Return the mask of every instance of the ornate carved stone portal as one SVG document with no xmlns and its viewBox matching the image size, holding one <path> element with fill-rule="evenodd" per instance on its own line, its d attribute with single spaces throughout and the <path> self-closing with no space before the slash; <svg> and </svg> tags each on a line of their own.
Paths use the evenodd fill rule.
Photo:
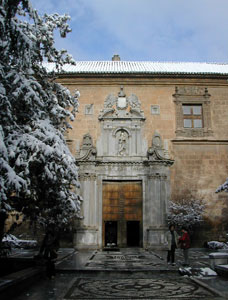
<svg viewBox="0 0 228 300">
<path fill-rule="evenodd" d="M 166 217 L 170 187 L 169 168 L 174 162 L 168 158 L 168 153 L 162 148 L 162 139 L 159 133 L 152 133 L 152 146 L 148 148 L 148 144 L 144 137 L 143 128 L 146 120 L 138 97 L 134 94 L 126 95 L 122 85 L 118 95 L 112 94 L 107 95 L 103 108 L 98 118 L 101 128 L 101 134 L 94 148 L 90 134 L 84 136 L 77 163 L 79 167 L 79 176 L 81 183 L 81 192 L 83 199 L 83 213 L 84 217 L 77 226 L 75 238 L 75 246 L 79 248 L 95 248 L 108 247 L 110 243 L 120 247 L 126 247 L 134 244 L 148 248 L 159 246 L 164 243 L 164 233 L 166 229 Z M 131 231 L 137 232 L 137 242 L 134 238 Z M 137 207 L 141 210 L 143 214 L 137 214 Z M 104 185 L 108 188 L 104 195 Z M 115 239 L 112 233 L 115 232 Z"/>
<path fill-rule="evenodd" d="M 118 94 L 119 95 L 109 94 L 106 98 L 104 104 L 104 108 L 99 115 L 99 119 L 101 123 L 101 128 L 102 132 L 97 144 L 98 156 L 112 157 L 112 159 L 116 160 L 122 157 L 144 156 L 143 155 L 147 149 L 146 141 L 143 138 L 142 130 L 145 119 L 143 111 L 141 109 L 141 104 L 137 96 L 133 94 L 127 97 L 124 92 L 122 85 Z"/>
</svg>

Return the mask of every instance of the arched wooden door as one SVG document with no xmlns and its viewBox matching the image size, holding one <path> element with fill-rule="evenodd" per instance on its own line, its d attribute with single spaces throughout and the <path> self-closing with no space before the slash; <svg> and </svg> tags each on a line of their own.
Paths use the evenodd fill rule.
<svg viewBox="0 0 228 300">
<path fill-rule="evenodd" d="M 104 181 L 103 184 L 103 246 L 133 247 L 142 246 L 142 181 Z"/>
</svg>

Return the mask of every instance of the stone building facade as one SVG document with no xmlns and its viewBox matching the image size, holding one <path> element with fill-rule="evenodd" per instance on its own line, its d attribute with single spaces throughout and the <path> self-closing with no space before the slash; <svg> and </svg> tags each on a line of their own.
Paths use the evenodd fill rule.
<svg viewBox="0 0 228 300">
<path fill-rule="evenodd" d="M 228 65 L 196 63 L 174 63 L 128 62 L 113 59 L 113 61 L 99 62 L 77 62 L 76 66 L 66 67 L 66 71 L 57 79 L 73 93 L 76 87 L 81 93 L 79 111 L 66 138 L 72 152 L 77 159 L 81 187 L 79 191 L 83 198 L 82 211 L 83 219 L 76 221 L 75 246 L 79 248 L 99 248 L 118 245 L 119 247 L 138 246 L 147 248 L 159 246 L 163 243 L 164 233 L 167 227 L 167 213 L 169 200 L 192 196 L 203 200 L 206 206 L 205 219 L 210 229 L 204 239 L 212 238 L 224 231 L 227 224 L 227 195 L 215 193 L 216 188 L 226 180 L 228 172 L 228 160 L 227 156 L 228 146 Z"/>
</svg>

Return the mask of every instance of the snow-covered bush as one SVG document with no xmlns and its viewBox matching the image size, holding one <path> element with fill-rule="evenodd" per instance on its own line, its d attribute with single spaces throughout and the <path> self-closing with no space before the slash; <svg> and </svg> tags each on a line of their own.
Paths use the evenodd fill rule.
<svg viewBox="0 0 228 300">
<path fill-rule="evenodd" d="M 228 206 L 226 201 L 226 207 L 223 208 L 222 213 L 222 221 L 224 229 L 227 231 L 228 227 L 228 217 L 227 219 L 228 211 Z M 228 177 L 225 182 L 217 188 L 216 193 L 219 193 L 223 191 L 226 192 L 228 192 Z M 226 235 L 227 241 L 228 239 L 228 232 Z"/>
<path fill-rule="evenodd" d="M 77 111 L 79 91 L 72 95 L 69 90 L 55 81 L 57 74 L 65 63 L 75 63 L 65 50 L 58 51 L 54 45 L 54 31 L 59 30 L 61 36 L 65 37 L 70 30 L 67 23 L 69 17 L 65 15 L 61 16 L 57 14 L 40 16 L 32 7 L 29 0 L 1 0 L 0 5 L 0 179 L 0 216 L 7 219 L 7 215 L 13 208 L 29 217 L 31 221 L 47 226 L 54 224 L 55 228 L 66 226 L 72 217 L 79 213 L 81 199 L 75 191 L 78 186 L 78 175 L 75 161 L 66 144 L 64 134 L 71 126 L 68 122 L 73 120 Z M 52 62 L 55 66 L 55 71 L 47 72 L 43 62 Z M 0 227 L 0 242 L 2 231 Z"/>
<path fill-rule="evenodd" d="M 208 242 L 207 243 L 207 247 L 210 249 L 215 249 L 213 250 L 222 249 L 228 249 L 228 243 L 221 242 L 215 241 L 210 241 Z"/>
<path fill-rule="evenodd" d="M 228 192 L 228 177 L 225 182 L 217 188 L 216 193 L 218 193 L 222 191 Z"/>
<path fill-rule="evenodd" d="M 200 224 L 203 220 L 204 207 L 205 207 L 202 201 L 203 200 L 196 200 L 190 195 L 187 197 L 183 198 L 179 198 L 174 202 L 170 201 L 169 205 L 168 218 L 168 222 L 169 224 L 173 224 L 180 229 L 183 225 L 184 226 L 191 230 L 195 226 Z"/>
</svg>

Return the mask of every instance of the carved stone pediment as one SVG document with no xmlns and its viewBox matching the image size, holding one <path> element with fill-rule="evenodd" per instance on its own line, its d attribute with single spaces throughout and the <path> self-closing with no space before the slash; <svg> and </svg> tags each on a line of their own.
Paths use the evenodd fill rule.
<svg viewBox="0 0 228 300">
<path fill-rule="evenodd" d="M 163 162 L 166 164 L 173 164 L 174 161 L 169 159 L 167 151 L 166 152 L 162 146 L 162 141 L 161 137 L 159 133 L 155 133 L 152 139 L 152 147 L 149 148 L 147 153 L 148 159 L 149 161 L 158 162 Z"/>
<path fill-rule="evenodd" d="M 87 134 L 83 136 L 83 140 L 82 145 L 80 149 L 80 154 L 77 158 L 76 156 L 76 160 L 88 160 L 92 161 L 96 159 L 97 152 L 96 147 L 93 146 L 92 136 L 91 138 L 90 134 Z"/>
<path fill-rule="evenodd" d="M 208 89 L 206 88 L 194 86 L 179 86 L 181 87 L 176 87 L 175 90 L 175 94 L 173 95 L 186 95 L 191 96 L 191 95 L 195 96 L 196 95 L 203 96 L 207 96 L 208 94 Z"/>
<path fill-rule="evenodd" d="M 114 94 L 109 94 L 106 98 L 104 104 L 104 109 L 100 112 L 99 119 L 99 120 L 112 118 L 115 119 L 121 118 L 122 119 L 127 119 L 131 118 L 136 119 L 140 119 L 145 120 L 144 114 L 142 110 L 141 109 L 141 104 L 138 98 L 135 94 L 133 94 L 127 97 L 126 96 L 123 89 L 123 86 L 120 86 L 120 91 L 116 97 Z"/>
<path fill-rule="evenodd" d="M 147 143 L 143 136 L 143 128 L 145 119 L 143 111 L 141 109 L 141 104 L 137 96 L 133 94 L 127 96 L 122 85 L 119 92 L 115 95 L 110 93 L 106 98 L 104 103 L 104 107 L 100 113 L 99 117 L 101 129 L 101 134 L 97 141 L 98 157 L 102 158 L 107 157 L 109 160 L 128 159 L 132 160 L 146 156 L 147 148 Z"/>
</svg>

